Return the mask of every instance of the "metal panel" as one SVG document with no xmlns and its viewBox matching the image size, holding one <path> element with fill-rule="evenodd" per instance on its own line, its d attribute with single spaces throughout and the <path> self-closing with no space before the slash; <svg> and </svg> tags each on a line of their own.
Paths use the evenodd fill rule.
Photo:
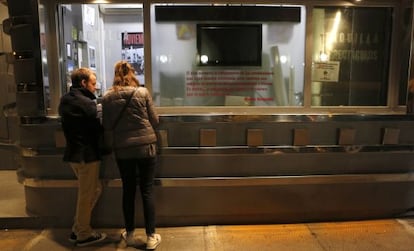
<svg viewBox="0 0 414 251">
<path fill-rule="evenodd" d="M 200 146 L 210 146 L 212 147 L 216 146 L 216 129 L 200 129 Z"/>
<path fill-rule="evenodd" d="M 179 180 L 175 179 L 161 179 L 155 189 L 158 225 L 163 226 L 181 225 L 274 223 L 318 221 L 389 217 L 404 213 L 406 209 L 413 206 L 411 200 L 414 191 L 413 174 L 405 175 L 369 175 L 302 177 L 238 178 L 194 179 Z M 49 181 L 25 180 L 26 199 L 28 203 L 28 211 L 33 214 L 48 217 L 58 217 L 60 222 L 67 226 L 71 225 L 76 199 L 76 183 L 72 181 Z M 94 225 L 103 226 L 118 226 L 124 224 L 121 210 L 120 181 L 116 184 L 106 185 L 95 210 Z M 143 226 L 143 221 L 141 217 L 137 217 L 136 226 Z M 137 206 L 137 215 L 142 215 L 142 208 Z"/>
<path fill-rule="evenodd" d="M 389 217 L 403 213 L 413 207 L 414 185 L 413 178 L 414 162 L 413 147 L 414 143 L 413 120 L 406 116 L 319 116 L 314 115 L 254 116 L 218 116 L 162 116 L 160 125 L 161 145 L 160 164 L 157 170 L 155 191 L 158 222 L 162 225 L 221 224 L 238 224 L 352 219 L 361 218 Z M 58 119 L 50 118 L 42 123 L 21 125 L 21 168 L 18 173 L 25 185 L 27 210 L 34 215 L 56 217 L 71 225 L 76 197 L 76 180 L 68 165 L 62 161 L 63 148 L 56 148 L 55 134 L 61 129 Z M 122 223 L 121 207 L 108 207 L 107 205 L 120 205 L 121 184 L 117 167 L 113 156 L 106 156 L 103 162 L 101 176 L 106 187 L 96 209 L 96 224 L 118 226 Z M 358 133 L 351 144 L 338 145 L 340 128 L 350 128 Z M 399 129 L 399 144 L 382 144 L 385 128 Z M 395 131 L 390 131 L 386 143 L 395 140 Z M 216 144 L 205 142 L 216 137 Z M 142 226 L 142 219 L 137 219 L 137 224 Z M 205 141 L 199 141 L 203 136 Z M 303 137 L 300 141 L 300 132 Z"/>
<path fill-rule="evenodd" d="M 397 145 L 399 142 L 400 129 L 396 128 L 385 128 L 384 131 L 383 139 L 382 144 L 387 145 Z"/>
<path fill-rule="evenodd" d="M 251 147 L 263 146 L 263 129 L 247 129 L 247 145 Z"/>
<path fill-rule="evenodd" d="M 340 128 L 339 131 L 339 135 L 338 144 L 341 145 L 353 145 L 355 141 L 355 138 L 356 130 L 352 128 Z"/>
<path fill-rule="evenodd" d="M 303 146 L 308 145 L 310 141 L 309 138 L 309 130 L 305 128 L 295 128 L 294 131 L 294 138 L 293 145 L 298 146 Z"/>
</svg>

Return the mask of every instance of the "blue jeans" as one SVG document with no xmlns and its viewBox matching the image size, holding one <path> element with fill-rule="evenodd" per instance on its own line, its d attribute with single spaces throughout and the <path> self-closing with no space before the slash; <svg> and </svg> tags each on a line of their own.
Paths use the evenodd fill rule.
<svg viewBox="0 0 414 251">
<path fill-rule="evenodd" d="M 155 209 L 153 195 L 153 182 L 155 173 L 155 169 L 157 165 L 157 158 L 142 158 L 138 159 L 116 159 L 121 176 L 123 189 L 122 198 L 122 205 L 125 225 L 126 231 L 133 231 L 135 228 L 135 200 L 137 183 L 139 184 L 142 200 L 145 223 L 146 234 L 150 235 L 155 232 Z"/>
</svg>

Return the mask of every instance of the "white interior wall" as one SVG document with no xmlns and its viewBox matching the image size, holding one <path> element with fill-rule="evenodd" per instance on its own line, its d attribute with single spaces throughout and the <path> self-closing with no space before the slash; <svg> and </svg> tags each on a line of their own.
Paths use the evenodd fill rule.
<svg viewBox="0 0 414 251">
<path fill-rule="evenodd" d="M 121 48 L 122 47 L 121 34 L 124 32 L 143 32 L 143 26 L 142 17 L 136 15 L 124 14 L 122 15 L 104 15 L 103 18 L 104 27 L 103 28 L 104 46 L 104 50 L 105 66 L 104 71 L 106 82 L 102 84 L 105 84 L 106 89 L 112 86 L 112 82 L 114 75 L 114 66 L 117 61 L 122 59 Z M 145 82 L 144 78 L 139 78 L 140 83 L 144 84 Z"/>
</svg>

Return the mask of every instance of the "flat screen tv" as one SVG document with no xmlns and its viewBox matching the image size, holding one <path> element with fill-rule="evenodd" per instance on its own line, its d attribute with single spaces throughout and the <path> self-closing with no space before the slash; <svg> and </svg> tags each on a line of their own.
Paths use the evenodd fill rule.
<svg viewBox="0 0 414 251">
<path fill-rule="evenodd" d="M 262 24 L 197 24 L 197 51 L 199 56 L 199 60 L 198 62 L 200 66 L 261 66 L 262 56 Z"/>
</svg>

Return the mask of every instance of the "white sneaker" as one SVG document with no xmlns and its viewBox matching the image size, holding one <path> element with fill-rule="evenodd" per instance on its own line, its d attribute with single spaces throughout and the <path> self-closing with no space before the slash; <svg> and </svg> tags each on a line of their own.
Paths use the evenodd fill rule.
<svg viewBox="0 0 414 251">
<path fill-rule="evenodd" d="M 154 234 L 147 236 L 147 244 L 146 248 L 150 250 L 152 250 L 156 248 L 161 242 L 161 236 L 159 234 L 155 234 L 154 232 Z"/>
<path fill-rule="evenodd" d="M 135 246 L 137 245 L 136 241 L 134 237 L 134 232 L 127 233 L 129 232 L 125 231 L 121 234 L 123 240 L 125 241 L 127 246 Z"/>
</svg>

